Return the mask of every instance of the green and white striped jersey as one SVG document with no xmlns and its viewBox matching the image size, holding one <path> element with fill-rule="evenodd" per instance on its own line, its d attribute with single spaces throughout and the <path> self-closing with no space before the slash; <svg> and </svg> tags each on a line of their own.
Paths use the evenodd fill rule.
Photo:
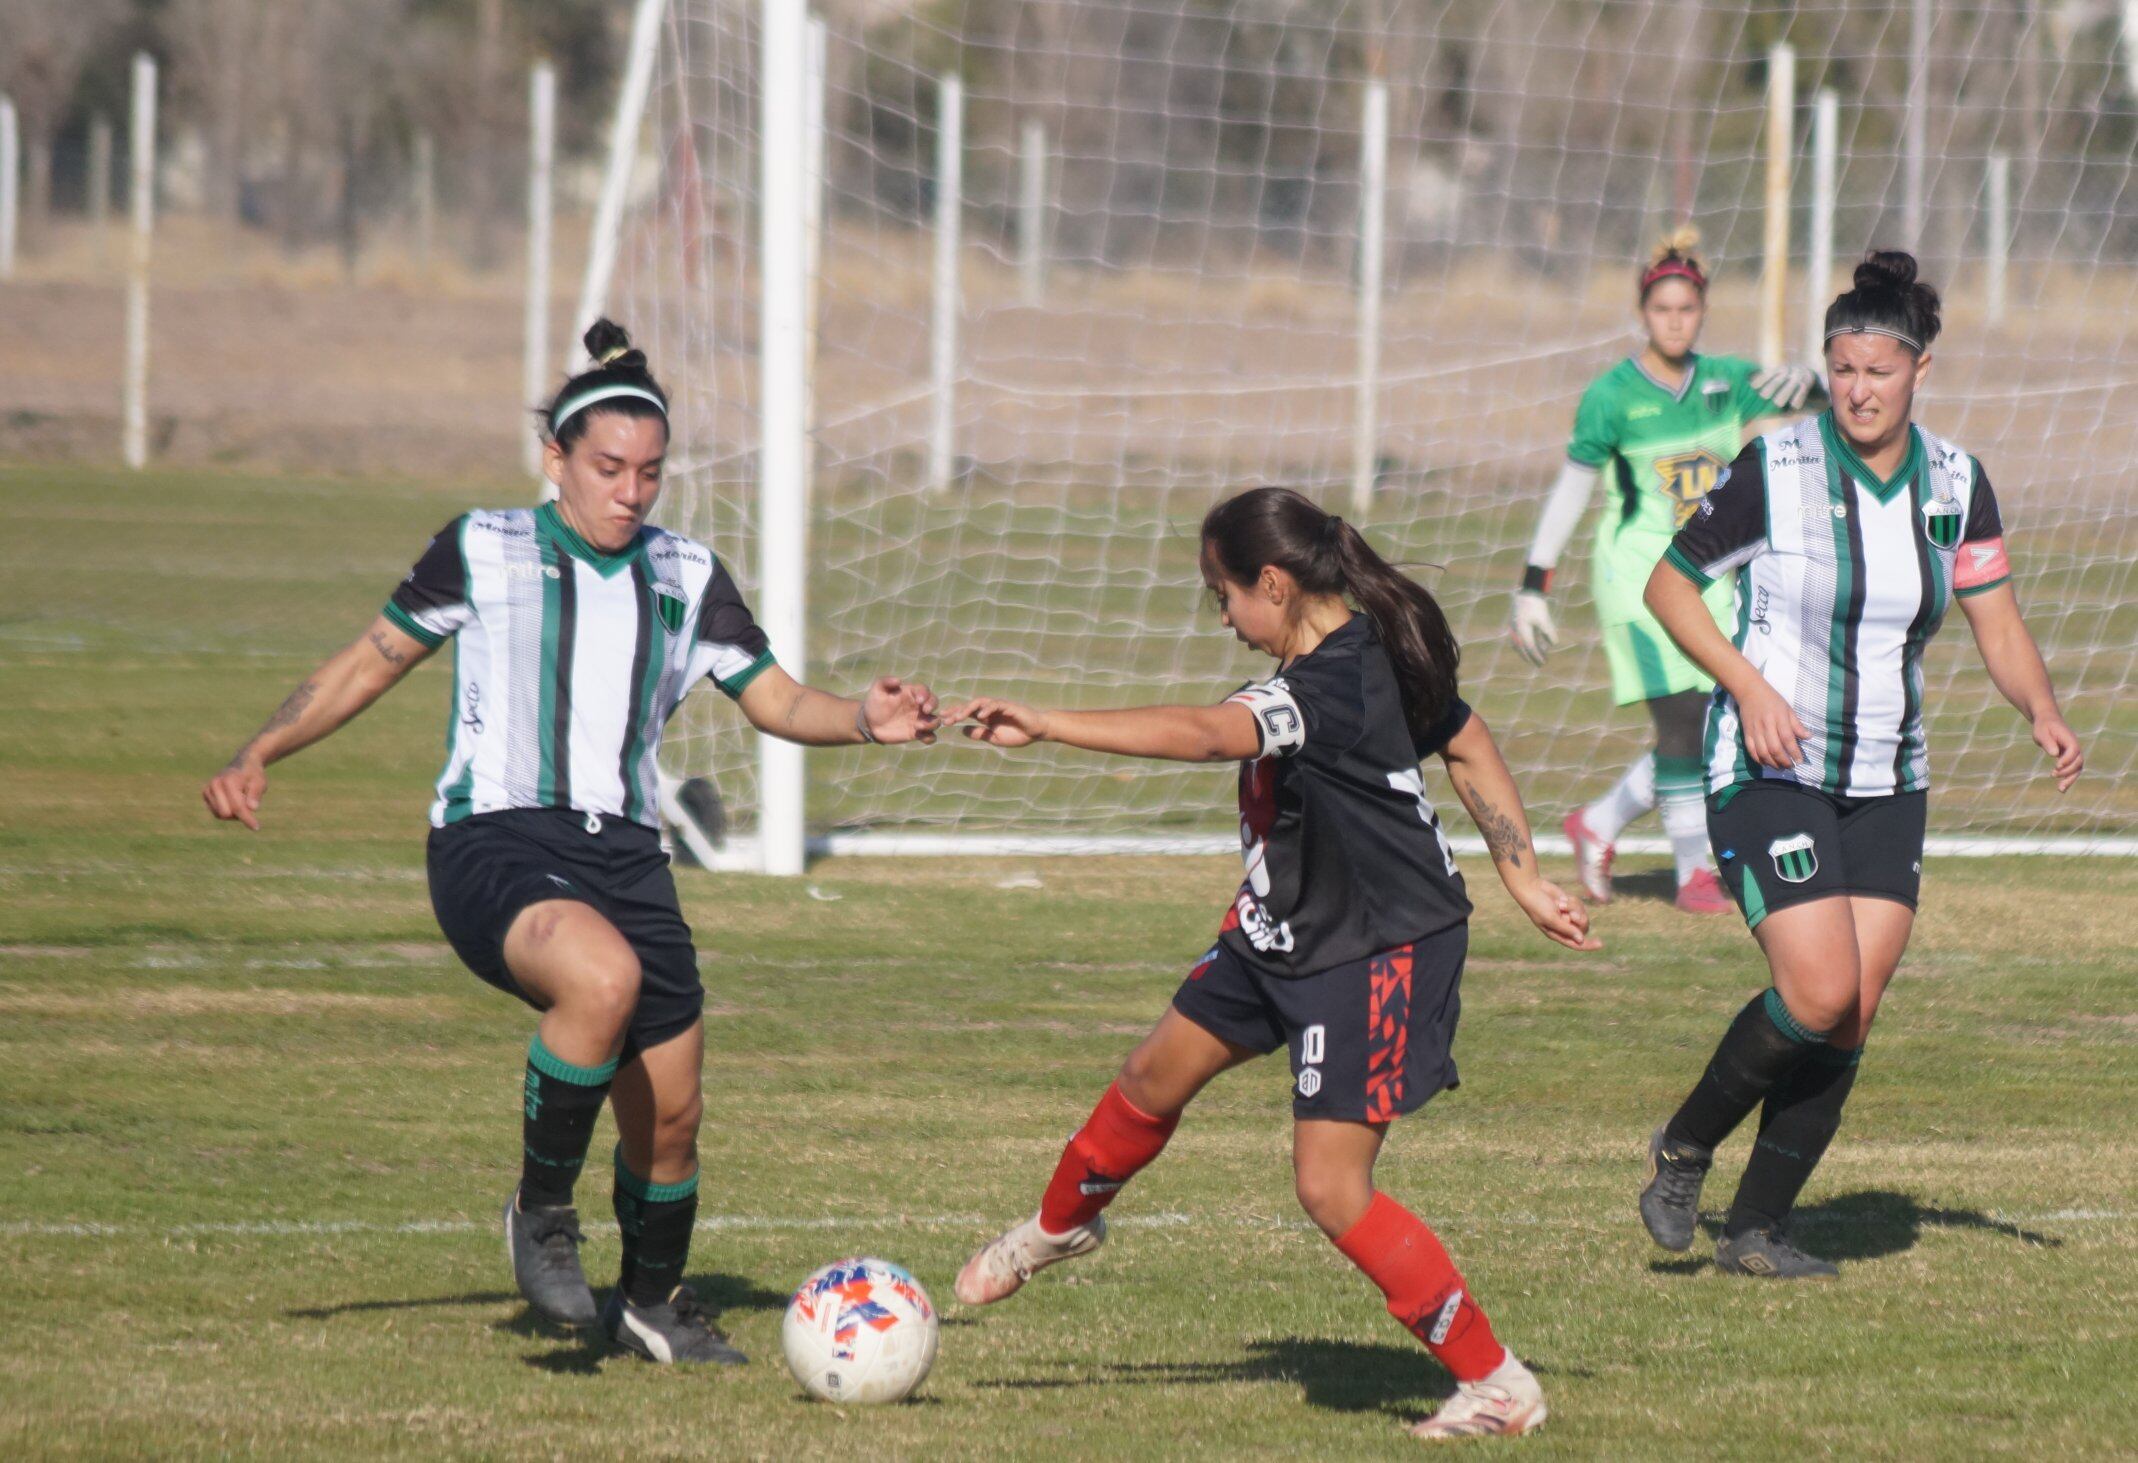
<svg viewBox="0 0 2138 1463">
<path fill-rule="evenodd" d="M 447 755 L 429 817 L 435 827 L 496 810 L 557 807 L 658 826 L 655 756 L 662 729 L 689 689 L 706 676 L 733 698 L 775 659 L 727 571 L 704 545 L 648 525 L 625 551 L 609 556 L 593 548 L 564 522 L 553 503 L 538 508 L 469 512 L 443 528 L 385 606 L 383 613 L 407 633 L 433 648 L 453 638 L 455 688 L 447 735 Z"/>
<path fill-rule="evenodd" d="M 1671 543 L 1664 559 L 1703 588 L 1725 573 L 1736 572 L 1736 646 L 1789 702 L 1810 735 L 1797 766 L 1786 771 L 1761 767 L 1745 752 L 1736 701 L 1719 685 L 1712 695 L 1706 734 L 1707 781 L 1711 792 L 1759 778 L 1788 780 L 1849 797 L 1923 791 L 1930 781 L 1922 713 L 1922 654 L 1954 598 L 1991 590 L 2011 577 L 1996 498 L 1981 463 L 1953 444 L 1912 426 L 1909 454 L 1890 481 L 1867 468 L 1824 414 L 1757 438 L 1740 454 Z"/>
</svg>

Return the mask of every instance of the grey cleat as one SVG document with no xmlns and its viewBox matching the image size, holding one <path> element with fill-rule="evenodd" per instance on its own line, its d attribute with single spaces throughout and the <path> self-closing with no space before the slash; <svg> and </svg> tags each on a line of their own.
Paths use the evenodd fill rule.
<svg viewBox="0 0 2138 1463">
<path fill-rule="evenodd" d="M 748 1357 L 730 1345 L 724 1334 L 712 1327 L 689 1286 L 677 1285 L 663 1303 L 638 1306 L 627 1299 L 621 1289 L 613 1292 L 602 1313 L 603 1327 L 617 1345 L 645 1359 L 664 1364 L 709 1363 L 730 1366 L 746 1365 Z"/>
<path fill-rule="evenodd" d="M 1664 1128 L 1659 1127 L 1650 1139 L 1646 1182 L 1638 1201 L 1642 1220 L 1654 1241 L 1664 1249 L 1680 1253 L 1690 1248 L 1697 1225 L 1699 1195 L 1712 1161 L 1712 1152 L 1667 1143 Z"/>
<path fill-rule="evenodd" d="M 521 1209 L 517 1189 L 504 1206 L 503 1217 L 507 1251 L 518 1288 L 538 1316 L 558 1324 L 581 1329 L 594 1327 L 599 1315 L 577 1254 L 583 1238 L 572 1206 L 539 1206 Z"/>
<path fill-rule="evenodd" d="M 1838 1277 L 1839 1271 L 1833 1264 L 1801 1252 L 1780 1229 L 1763 1228 L 1749 1230 L 1735 1237 L 1725 1236 L 1717 1243 L 1716 1258 L 1718 1267 L 1728 1273 L 1776 1279 L 1817 1279 Z"/>
</svg>

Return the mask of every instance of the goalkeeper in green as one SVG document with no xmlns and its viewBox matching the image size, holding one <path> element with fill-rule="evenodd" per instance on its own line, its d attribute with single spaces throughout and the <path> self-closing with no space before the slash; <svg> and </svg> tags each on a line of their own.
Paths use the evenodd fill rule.
<svg viewBox="0 0 2138 1463">
<path fill-rule="evenodd" d="M 1584 891 L 1596 902 L 1609 902 L 1614 841 L 1625 825 L 1658 805 L 1674 854 L 1678 909 L 1721 914 L 1732 908 L 1710 859 L 1702 793 L 1701 743 L 1711 680 L 1681 652 L 1641 602 L 1646 581 L 1674 534 L 1737 453 L 1753 420 L 1797 412 L 1825 395 L 1809 367 L 1760 367 L 1741 358 L 1700 355 L 1693 350 L 1706 314 L 1707 275 L 1695 252 L 1699 236 L 1688 228 L 1667 238 L 1640 276 L 1638 298 L 1646 345 L 1593 381 L 1580 402 L 1565 464 L 1543 508 L 1513 609 L 1510 635 L 1526 659 L 1541 666 L 1558 634 L 1547 597 L 1556 564 L 1603 477 L 1606 498 L 1592 553 L 1593 588 L 1618 706 L 1646 704 L 1655 726 L 1655 750 L 1630 765 L 1612 789 L 1564 819 Z M 1725 575 L 1704 596 L 1719 625 L 1729 626 L 1734 609 L 1731 582 Z"/>
</svg>

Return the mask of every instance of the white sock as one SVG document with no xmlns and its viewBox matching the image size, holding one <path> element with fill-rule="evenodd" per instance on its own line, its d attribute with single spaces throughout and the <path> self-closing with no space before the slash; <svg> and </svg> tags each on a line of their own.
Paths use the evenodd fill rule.
<svg viewBox="0 0 2138 1463">
<path fill-rule="evenodd" d="M 1661 819 L 1672 846 L 1678 884 L 1682 886 L 1696 871 L 1712 868 L 1703 798 L 1697 792 L 1688 795 L 1675 793 L 1660 800 Z"/>
<path fill-rule="evenodd" d="M 1628 766 L 1617 784 L 1605 794 L 1582 809 L 1582 820 L 1596 836 L 1607 844 L 1613 842 L 1624 827 L 1656 806 L 1655 764 L 1652 754 L 1645 754 Z"/>
</svg>

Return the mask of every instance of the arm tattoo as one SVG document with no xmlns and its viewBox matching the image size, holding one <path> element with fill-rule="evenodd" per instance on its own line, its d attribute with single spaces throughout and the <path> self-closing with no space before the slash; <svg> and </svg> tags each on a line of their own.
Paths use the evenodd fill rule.
<svg viewBox="0 0 2138 1463">
<path fill-rule="evenodd" d="M 1506 861 L 1516 868 L 1521 867 L 1523 854 L 1530 849 L 1530 843 L 1515 819 L 1497 808 L 1483 797 L 1472 784 L 1465 782 L 1457 784 L 1493 859 Z"/>
<path fill-rule="evenodd" d="M 239 766 L 266 735 L 294 724 L 300 719 L 315 698 L 319 689 L 316 681 L 307 680 L 291 693 L 255 736 L 235 754 L 228 765 L 233 768 Z"/>
<path fill-rule="evenodd" d="M 408 654 L 396 651 L 392 646 L 382 631 L 374 630 L 367 637 L 369 642 L 383 659 L 393 666 L 399 667 L 407 664 L 410 658 Z"/>
</svg>

